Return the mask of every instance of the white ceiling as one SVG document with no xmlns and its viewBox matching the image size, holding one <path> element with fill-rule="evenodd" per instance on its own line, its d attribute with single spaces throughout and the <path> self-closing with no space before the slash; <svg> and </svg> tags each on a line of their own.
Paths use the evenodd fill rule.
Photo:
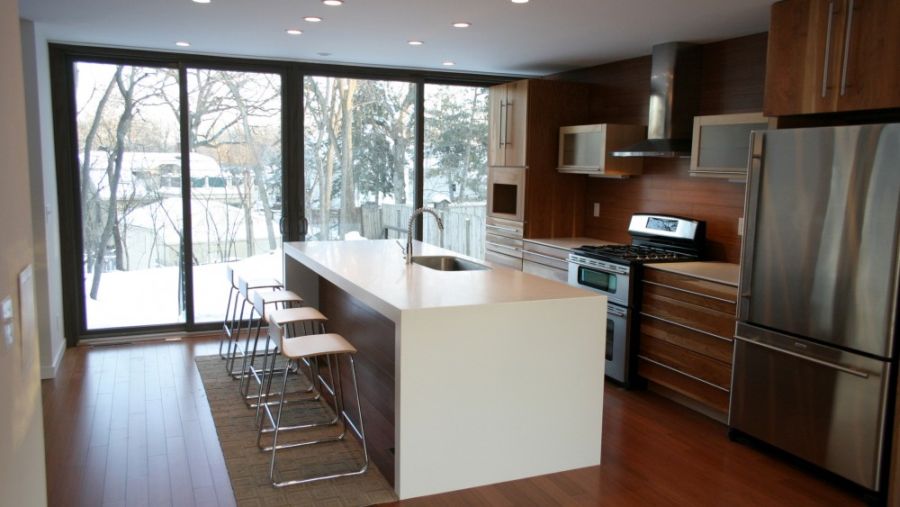
<svg viewBox="0 0 900 507">
<path fill-rule="evenodd" d="M 672 41 L 706 42 L 767 31 L 770 0 L 532 0 L 526 4 L 514 4 L 507 0 L 346 0 L 342 7 L 327 7 L 318 0 L 213 0 L 205 5 L 186 0 L 19 0 L 21 17 L 37 22 L 51 40 L 138 48 L 336 63 L 521 75 L 543 75 L 648 54 L 654 44 Z M 470 21 L 471 28 L 455 29 L 450 26 L 453 21 Z M 325 18 L 315 25 L 301 19 L 311 14 Z M 302 28 L 304 35 L 287 36 L 285 28 Z M 426 42 L 415 48 L 406 43 L 413 38 Z M 177 48 L 175 41 L 190 41 L 190 48 Z M 440 64 L 447 59 L 457 63 L 451 69 Z"/>
</svg>

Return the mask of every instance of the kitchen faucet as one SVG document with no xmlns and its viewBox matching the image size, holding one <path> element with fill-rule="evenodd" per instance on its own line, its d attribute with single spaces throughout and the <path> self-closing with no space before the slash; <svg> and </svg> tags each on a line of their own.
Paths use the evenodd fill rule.
<svg viewBox="0 0 900 507">
<path fill-rule="evenodd" d="M 434 216 L 435 219 L 440 232 L 440 246 L 443 247 L 443 235 L 444 229 L 443 222 L 437 212 L 430 208 L 426 208 L 422 207 L 413 211 L 409 219 L 407 233 L 407 241 L 404 253 L 404 256 L 406 264 L 412 264 L 412 252 L 413 226 L 416 216 L 420 215 L 424 215 L 424 213 L 429 213 Z"/>
</svg>

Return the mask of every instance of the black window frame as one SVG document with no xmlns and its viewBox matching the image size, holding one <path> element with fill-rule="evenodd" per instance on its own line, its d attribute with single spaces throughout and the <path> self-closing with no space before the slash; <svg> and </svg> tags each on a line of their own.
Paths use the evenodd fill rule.
<svg viewBox="0 0 900 507">
<path fill-rule="evenodd" d="M 77 124 L 74 67 L 77 62 L 83 62 L 170 68 L 178 70 L 181 105 L 180 122 L 182 161 L 182 192 L 190 192 L 189 157 L 190 147 L 187 140 L 188 107 L 186 73 L 191 68 L 280 74 L 282 82 L 282 214 L 284 221 L 281 232 L 284 241 L 297 241 L 305 234 L 303 181 L 304 145 L 304 123 L 303 84 L 306 76 L 402 81 L 416 85 L 415 122 L 415 174 L 414 207 L 423 206 L 424 164 L 424 88 L 426 84 L 488 87 L 523 78 L 519 76 L 434 71 L 429 70 L 341 65 L 232 56 L 223 56 L 51 43 L 49 47 L 56 164 L 57 194 L 60 222 L 62 288 L 64 307 L 64 331 L 69 346 L 76 346 L 81 339 L 214 331 L 221 328 L 221 323 L 194 323 L 193 297 L 186 297 L 186 319 L 185 323 L 90 330 L 86 329 L 81 228 L 81 203 L 77 184 L 78 164 Z M 185 296 L 193 294 L 190 241 L 185 241 L 184 261 L 181 267 L 185 277 Z M 183 228 L 190 235 L 190 212 L 185 208 Z M 422 239 L 422 228 L 420 218 L 416 225 L 415 238 Z M 189 200 L 183 199 L 186 208 Z"/>
</svg>

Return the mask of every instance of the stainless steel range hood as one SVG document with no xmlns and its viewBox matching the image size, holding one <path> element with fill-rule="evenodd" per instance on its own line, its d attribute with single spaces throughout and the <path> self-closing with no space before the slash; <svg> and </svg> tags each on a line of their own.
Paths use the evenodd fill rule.
<svg viewBox="0 0 900 507">
<path fill-rule="evenodd" d="M 699 103 L 700 65 L 698 46 L 686 43 L 673 42 L 654 46 L 652 52 L 652 66 L 648 126 L 648 138 L 631 146 L 614 151 L 612 155 L 618 157 L 690 157 L 693 120 Z"/>
</svg>

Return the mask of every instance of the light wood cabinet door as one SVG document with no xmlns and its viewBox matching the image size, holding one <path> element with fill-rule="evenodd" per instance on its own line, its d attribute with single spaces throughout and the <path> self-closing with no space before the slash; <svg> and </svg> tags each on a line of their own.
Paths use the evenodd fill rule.
<svg viewBox="0 0 900 507">
<path fill-rule="evenodd" d="M 835 55 L 840 52 L 843 35 L 843 0 L 786 0 L 773 4 L 767 51 L 767 66 L 764 103 L 764 115 L 769 116 L 781 116 L 835 111 L 837 96 L 836 90 L 839 67 Z"/>
<path fill-rule="evenodd" d="M 505 151 L 505 165 L 511 167 L 526 167 L 526 162 L 528 91 L 528 80 L 522 80 L 506 84 L 506 107 L 504 112 L 506 116 L 504 145 Z"/>
<path fill-rule="evenodd" d="M 492 86 L 489 91 L 489 131 L 488 166 L 505 166 L 504 128 L 506 120 L 505 112 L 506 108 L 507 84 Z"/>
<path fill-rule="evenodd" d="M 838 93 L 838 111 L 849 111 L 900 107 L 900 0 L 844 0 L 846 4 L 846 23 L 841 27 L 844 31 L 840 74 L 837 81 Z"/>
</svg>

